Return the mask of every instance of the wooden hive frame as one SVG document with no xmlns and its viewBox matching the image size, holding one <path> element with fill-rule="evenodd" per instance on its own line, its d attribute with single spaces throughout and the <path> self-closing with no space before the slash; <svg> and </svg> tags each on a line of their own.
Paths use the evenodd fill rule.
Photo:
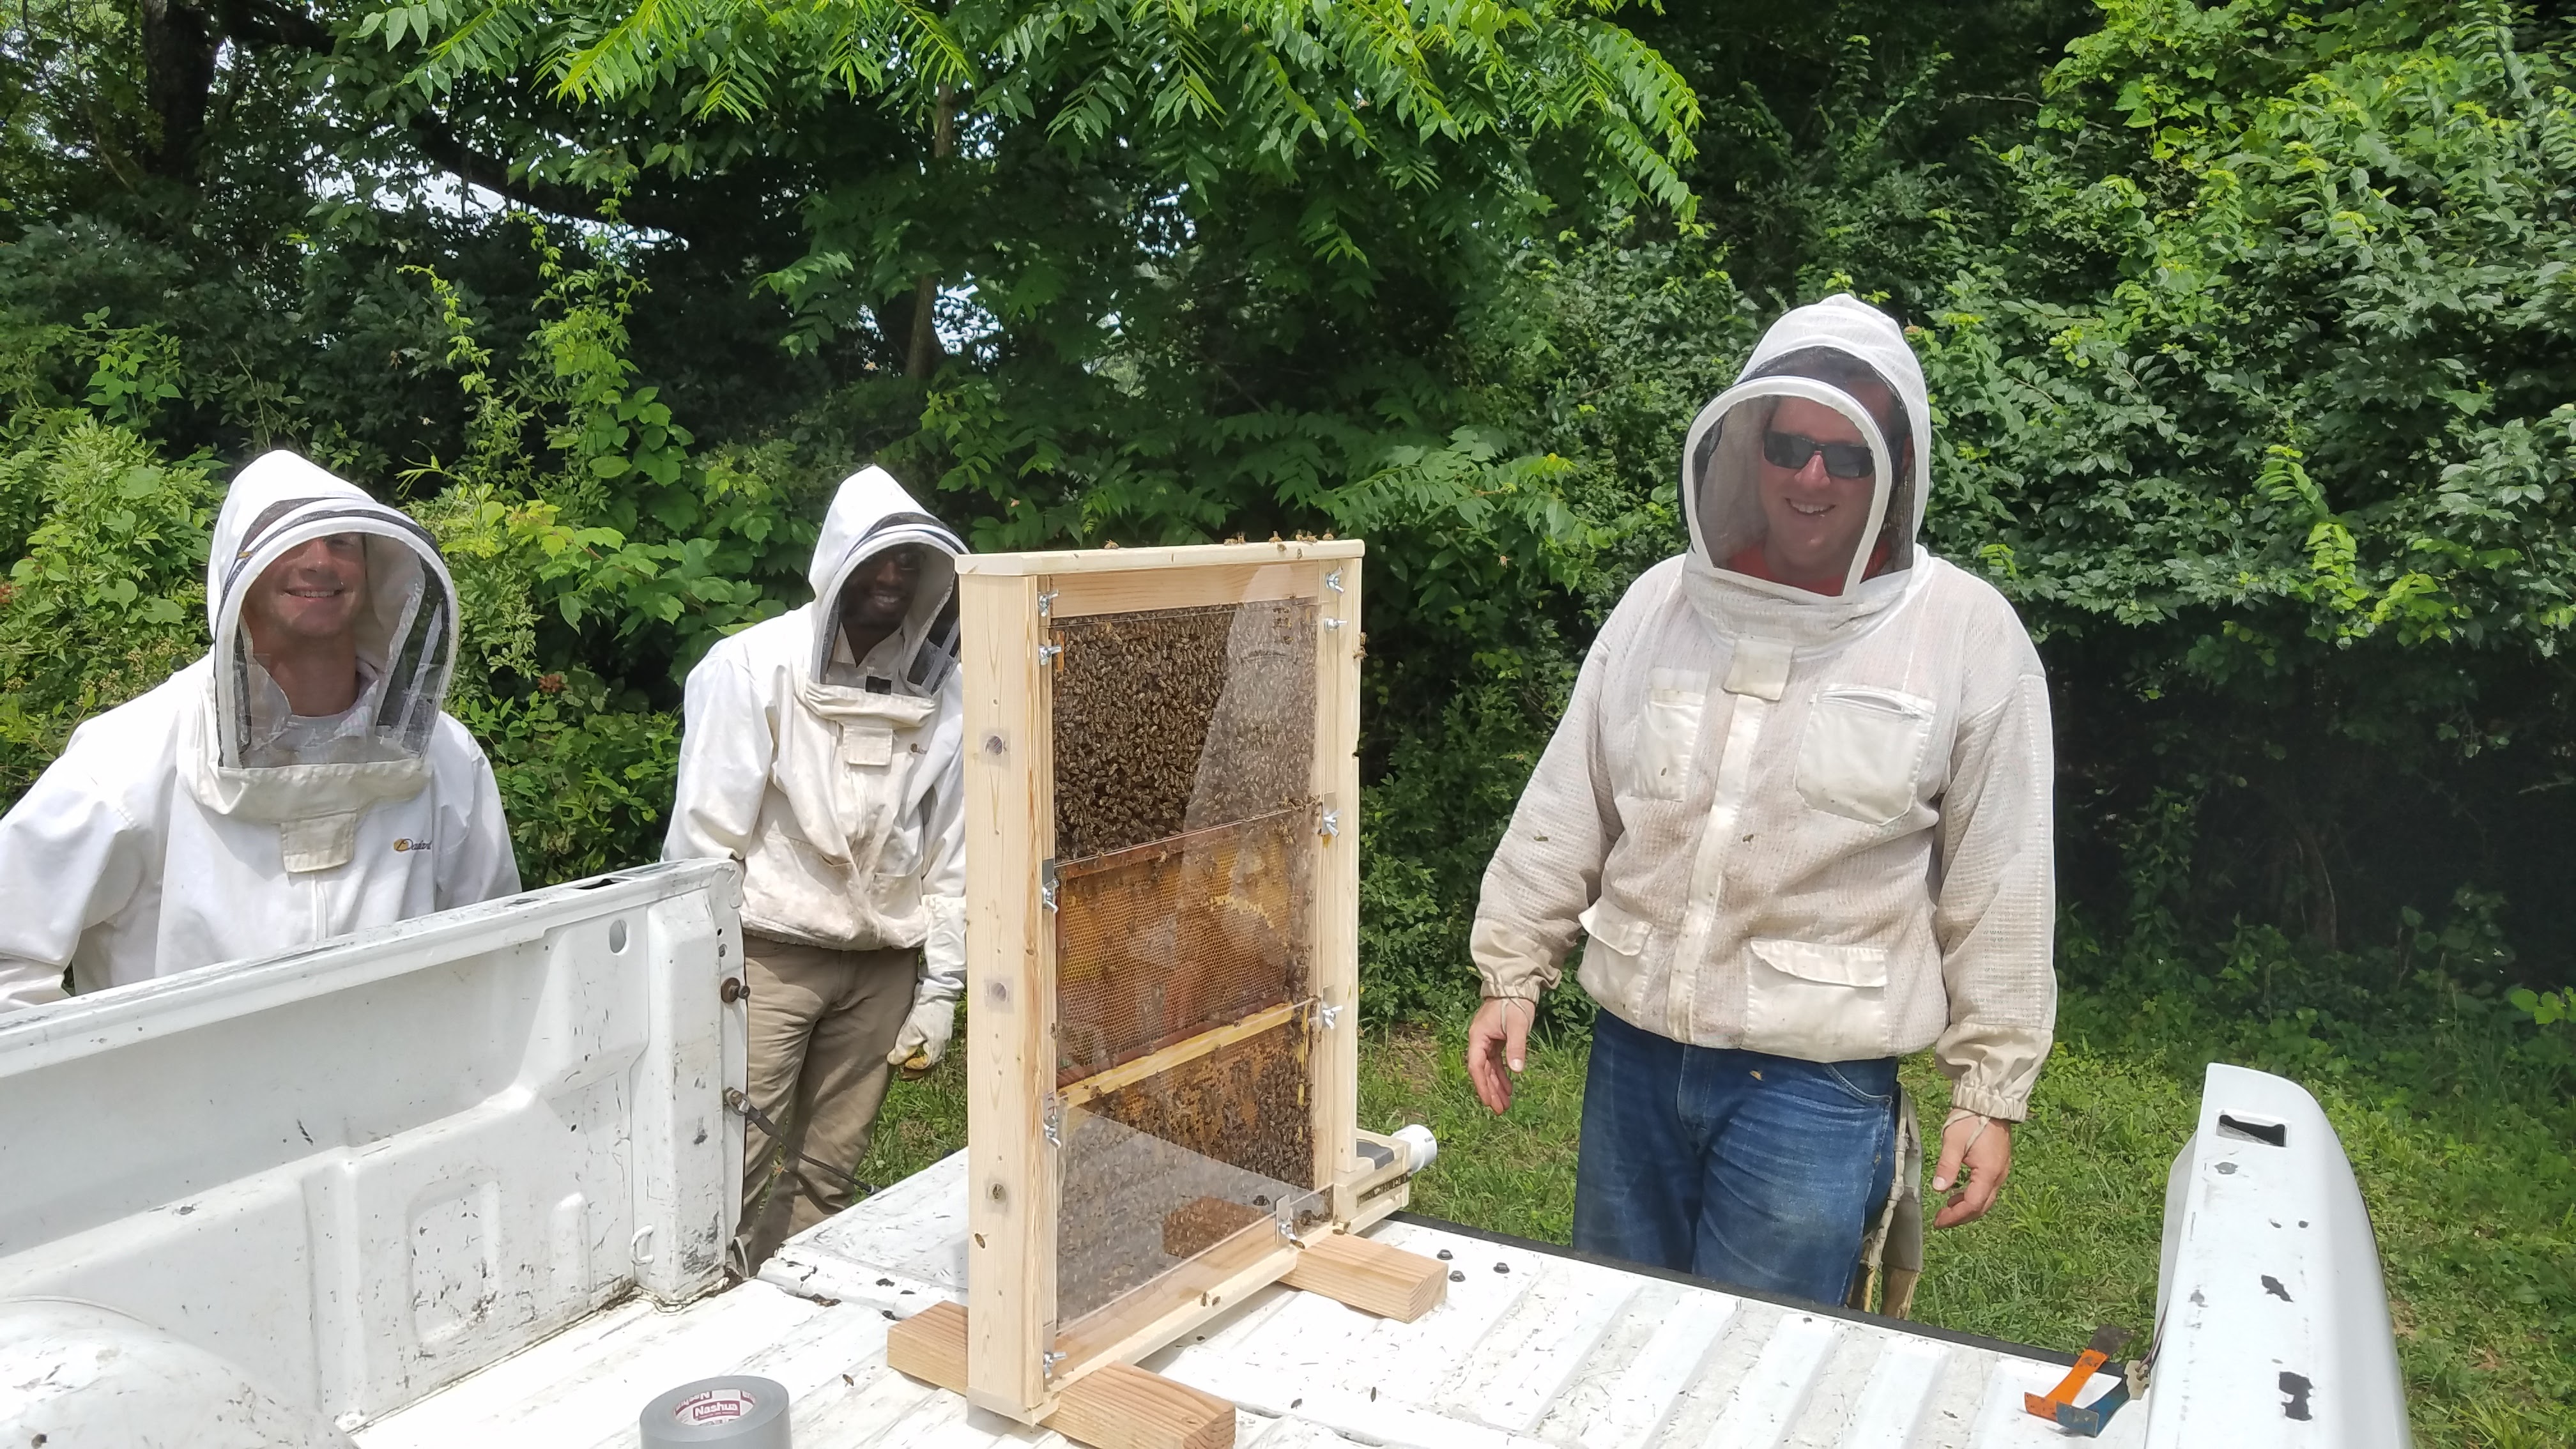
<svg viewBox="0 0 2576 1449">
<path fill-rule="evenodd" d="M 1356 1131 L 1360 542 L 1324 540 L 974 556 L 960 560 L 957 581 L 965 703 L 969 1127 L 969 1247 L 963 1390 L 974 1404 L 1032 1425 L 1081 1406 L 1065 1397 L 1089 1376 L 1152 1352 L 1247 1293 L 1283 1278 L 1297 1284 L 1309 1244 L 1380 1217 L 1402 1202 L 1401 1179 Z M 1055 1322 L 1062 1154 L 1049 1142 L 1065 1105 L 1192 1058 L 1288 1017 L 1275 1005 L 1069 1085 L 1058 1083 L 1056 940 L 1051 879 L 1056 847 L 1051 638 L 1069 619 L 1289 599 L 1311 602 L 1317 614 L 1311 792 L 1320 810 L 1311 838 L 1309 999 L 1292 1010 L 1310 1029 L 1305 1071 L 1315 1153 L 1313 1178 L 1330 1220 L 1292 1240 L 1265 1220 L 1189 1260 L 1192 1271 L 1118 1300 L 1112 1321 L 1095 1312 L 1074 1335 Z M 1316 1257 L 1302 1276 L 1356 1304 L 1364 1291 L 1402 1306 L 1435 1300 L 1446 1278 L 1402 1266 L 1373 1278 L 1364 1258 L 1379 1245 L 1351 1239 Z"/>
</svg>

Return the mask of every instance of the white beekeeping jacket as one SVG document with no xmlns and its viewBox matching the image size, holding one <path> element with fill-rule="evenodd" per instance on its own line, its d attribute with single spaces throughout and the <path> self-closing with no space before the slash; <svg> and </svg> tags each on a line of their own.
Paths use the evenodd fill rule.
<svg viewBox="0 0 2576 1449">
<path fill-rule="evenodd" d="M 207 567 L 211 652 L 144 696 L 81 724 L 60 756 L 0 822 L 0 1010 L 58 998 L 66 965 L 81 992 L 281 950 L 517 891 L 519 879 L 492 773 L 478 745 L 441 707 L 452 669 L 457 625 L 454 589 L 432 539 L 410 519 L 292 453 L 270 452 L 239 472 L 219 513 Z M 370 592 L 357 621 L 361 696 L 349 712 L 319 722 L 291 716 L 283 693 L 253 658 L 238 614 L 249 585 L 278 557 L 318 537 L 355 533 L 364 539 Z"/>
<path fill-rule="evenodd" d="M 742 924 L 761 935 L 836 949 L 924 948 L 923 998 L 956 999 L 963 981 L 962 687 L 955 670 L 954 557 L 966 551 L 961 539 L 924 512 L 892 476 L 873 466 L 844 481 L 828 511 L 809 571 L 815 602 L 735 634 L 716 645 L 689 675 L 675 805 L 664 858 L 732 857 L 744 863 Z M 851 658 L 839 623 L 841 593 L 861 563 L 903 545 L 920 547 L 926 561 L 904 625 L 862 659 Z"/>
<path fill-rule="evenodd" d="M 1992 587 L 1918 547 L 1932 452 L 1928 401 L 1918 365 L 1891 319 L 1840 295 L 1789 313 L 1767 333 L 1737 384 L 1704 408 L 1688 435 L 1680 486 L 1693 546 L 1632 584 L 1589 651 L 1570 702 L 1486 873 L 1470 944 L 1488 996 L 1532 997 L 1551 986 L 1579 931 L 1588 935 L 1578 979 L 1599 1004 L 1632 1024 L 1680 1041 L 1830 1062 L 1934 1050 L 1959 1107 L 2018 1120 L 2051 1040 L 2054 1020 L 2052 746 L 2042 665 L 2011 607 Z M 1758 491 L 1766 428 L 1786 397 L 1827 405 L 1857 426 L 1872 475 L 1868 521 L 1832 595 L 1769 581 L 1760 559 L 1767 526 Z M 1818 349 L 1867 365 L 1904 408 L 1912 442 L 1904 475 L 1867 407 L 1832 382 L 1763 371 Z"/>
</svg>

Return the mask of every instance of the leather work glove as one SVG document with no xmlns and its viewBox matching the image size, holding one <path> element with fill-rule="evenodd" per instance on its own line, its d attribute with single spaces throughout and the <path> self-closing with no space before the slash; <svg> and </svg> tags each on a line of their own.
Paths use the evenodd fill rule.
<svg viewBox="0 0 2576 1449">
<path fill-rule="evenodd" d="M 887 1059 L 908 1080 L 927 1075 L 943 1057 L 953 1031 L 956 1002 L 943 998 L 916 1001 L 902 1026 Z"/>
</svg>

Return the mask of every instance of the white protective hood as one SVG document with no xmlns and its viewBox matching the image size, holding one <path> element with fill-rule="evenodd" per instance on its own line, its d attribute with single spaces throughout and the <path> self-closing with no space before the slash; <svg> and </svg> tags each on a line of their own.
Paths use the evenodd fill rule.
<svg viewBox="0 0 2576 1449">
<path fill-rule="evenodd" d="M 955 669 L 954 559 L 965 546 L 882 469 L 870 467 L 844 481 L 829 507 L 808 575 L 815 600 L 720 641 L 690 674 L 666 859 L 733 857 L 744 863 L 743 922 L 757 934 L 840 951 L 924 947 L 928 990 L 953 999 L 963 968 L 962 684 Z M 836 657 L 842 592 L 865 561 L 904 545 L 924 553 L 917 593 L 900 629 L 861 658 Z"/>
<path fill-rule="evenodd" d="M 453 670 L 457 624 L 454 586 L 430 534 L 411 519 L 295 454 L 275 450 L 244 467 L 228 492 L 213 533 L 207 574 L 211 675 L 206 707 L 182 718 L 181 776 L 193 797 L 211 813 L 281 825 L 289 871 L 329 870 L 349 861 L 357 817 L 376 801 L 411 798 L 429 783 L 427 752 Z M 315 539 L 353 532 L 364 539 L 370 593 L 357 618 L 357 651 L 365 688 L 337 737 L 288 752 L 276 744 L 290 719 L 284 694 L 255 660 L 239 614 L 249 587 L 275 560 Z"/>
<path fill-rule="evenodd" d="M 840 616 L 840 595 L 861 563 L 896 547 L 921 546 L 924 562 L 919 587 L 901 633 L 902 678 L 893 681 L 896 692 L 935 698 L 957 658 L 957 626 L 954 602 L 955 556 L 968 551 L 956 534 L 924 511 L 892 475 L 872 465 L 844 481 L 829 507 L 807 576 L 815 592 L 813 641 L 805 679 L 814 687 L 824 687 Z"/>
<path fill-rule="evenodd" d="M 1912 578 L 1929 486 L 1930 422 L 1927 392 L 1919 364 L 1892 318 L 1846 293 L 1792 310 L 1767 331 L 1734 385 L 1704 406 L 1689 431 L 1682 457 L 1680 492 L 1692 542 L 1687 566 L 1701 600 L 1712 580 L 1762 596 L 1844 617 L 1878 611 L 1903 594 Z M 1736 571 L 1728 565 L 1742 550 L 1762 544 L 1767 531 L 1757 491 L 1764 433 L 1780 400 L 1795 397 L 1823 403 L 1848 417 L 1867 443 L 1875 472 L 1869 517 L 1850 559 L 1838 599 Z M 1911 465 L 1905 477 L 1896 479 L 1889 441 L 1864 405 L 1832 382 L 1771 370 L 1817 348 L 1839 353 L 1874 372 L 1902 405 L 1911 431 Z M 1872 578 L 1862 577 L 1877 544 L 1885 546 L 1885 564 Z"/>
</svg>

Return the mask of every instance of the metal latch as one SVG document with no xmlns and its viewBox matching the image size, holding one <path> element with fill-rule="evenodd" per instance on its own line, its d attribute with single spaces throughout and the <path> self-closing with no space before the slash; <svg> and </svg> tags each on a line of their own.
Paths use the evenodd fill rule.
<svg viewBox="0 0 2576 1449">
<path fill-rule="evenodd" d="M 1063 1101 L 1060 1096 L 1052 1093 L 1045 1099 L 1042 1109 L 1041 1123 L 1043 1135 L 1050 1146 L 1062 1148 L 1062 1136 Z"/>
<path fill-rule="evenodd" d="M 1063 1351 L 1043 1350 L 1040 1355 L 1042 1376 L 1051 1378 L 1057 1365 L 1067 1356 Z"/>
<path fill-rule="evenodd" d="M 1040 868 L 1040 899 L 1043 910 L 1051 912 L 1058 908 L 1057 888 L 1058 882 L 1056 862 L 1051 858 L 1042 862 Z"/>
<path fill-rule="evenodd" d="M 1038 613 L 1042 618 L 1051 617 L 1051 609 L 1053 600 L 1058 596 L 1058 591 L 1051 590 L 1042 592 L 1037 596 L 1038 604 Z"/>
<path fill-rule="evenodd" d="M 1042 665 L 1051 664 L 1064 653 L 1064 645 L 1053 643 L 1049 643 L 1040 646 L 1038 653 Z"/>
<path fill-rule="evenodd" d="M 1326 838 L 1338 837 L 1339 829 L 1338 810 L 1334 808 L 1327 808 L 1322 811 L 1318 829 L 1320 835 Z"/>
<path fill-rule="evenodd" d="M 1341 1006 L 1328 1004 L 1320 1007 L 1318 1011 L 1318 1018 L 1323 1029 L 1330 1030 L 1335 1026 L 1341 1010 Z"/>
<path fill-rule="evenodd" d="M 1328 571 L 1323 580 L 1325 587 L 1336 593 L 1343 593 L 1342 571 L 1338 568 Z"/>
</svg>

